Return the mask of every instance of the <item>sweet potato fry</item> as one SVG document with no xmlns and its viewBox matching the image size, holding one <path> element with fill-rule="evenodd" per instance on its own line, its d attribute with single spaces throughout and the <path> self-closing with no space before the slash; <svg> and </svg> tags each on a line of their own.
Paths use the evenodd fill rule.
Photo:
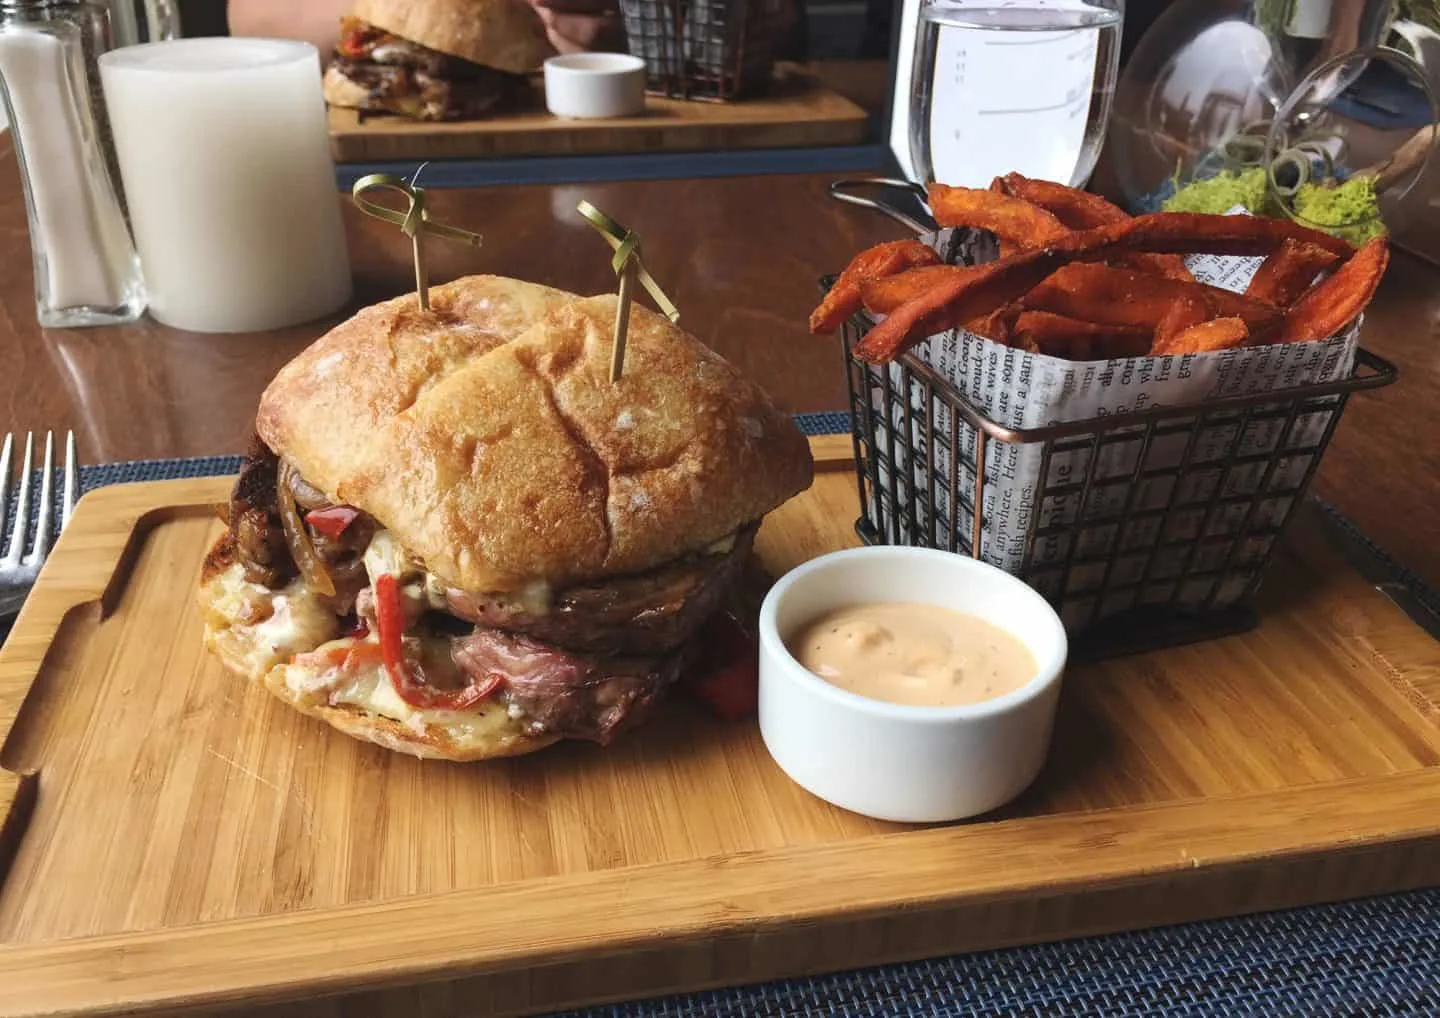
<svg viewBox="0 0 1440 1018">
<path fill-rule="evenodd" d="M 955 187 L 934 183 L 928 187 L 929 205 L 936 222 L 943 227 L 965 227 L 989 231 L 1004 241 L 1026 248 L 1043 246 L 1072 233 L 1055 216 L 1031 203 L 990 190 Z"/>
<path fill-rule="evenodd" d="M 1072 257 L 1099 260 L 1115 249 L 1159 253 L 1207 253 L 1219 255 L 1268 255 L 1289 238 L 1313 244 L 1343 258 L 1355 252 L 1346 240 L 1289 221 L 1267 217 L 1241 215 L 1225 216 L 1195 213 L 1159 212 L 1070 234 L 1053 242 L 1053 249 Z"/>
<path fill-rule="evenodd" d="M 1013 337 L 1013 324 L 1021 312 L 1020 305 L 1011 303 L 1003 306 L 989 313 L 966 322 L 963 327 L 968 331 L 998 343 L 1009 344 Z"/>
<path fill-rule="evenodd" d="M 1078 319 L 1106 324 L 1138 327 L 1153 331 L 1176 301 L 1190 294 L 1213 310 L 1214 315 L 1242 317 L 1253 334 L 1278 334 L 1282 312 L 1271 305 L 1204 284 L 1166 279 L 1148 273 L 1085 262 L 1065 264 L 1025 296 L 1023 303 L 1027 309 L 1044 310 Z"/>
<path fill-rule="evenodd" d="M 1014 172 L 995 178 L 1005 194 L 1034 204 L 1054 215 L 1063 225 L 1072 230 L 1085 230 L 1111 223 L 1127 221 L 1131 218 L 1125 211 L 1099 195 L 1049 181 L 1033 179 Z"/>
<path fill-rule="evenodd" d="M 1331 252 L 1312 244 L 1288 238 L 1265 260 L 1252 278 L 1246 290 L 1246 295 L 1283 307 L 1293 304 L 1315 280 L 1319 274 L 1334 267 L 1340 259 Z"/>
<path fill-rule="evenodd" d="M 1074 231 L 1084 231 L 1111 224 L 1129 221 L 1131 217 L 1123 210 L 1099 195 L 1049 181 L 1033 179 L 1013 172 L 994 179 L 991 190 L 1029 202 L 1052 214 L 1066 227 Z M 1117 264 L 1153 273 L 1176 280 L 1189 281 L 1194 280 L 1180 255 L 1172 254 L 1155 254 L 1143 252 L 1121 252 L 1106 260 Z"/>
<path fill-rule="evenodd" d="M 1184 258 L 1175 254 L 1159 254 L 1142 252 L 1118 251 L 1106 260 L 1110 263 L 1154 274 L 1167 279 L 1185 282 L 1194 282 L 1194 277 L 1185 264 Z"/>
<path fill-rule="evenodd" d="M 941 259 L 933 250 L 917 240 L 909 239 L 880 244 L 861 252 L 852 259 L 816 309 L 811 314 L 809 324 L 812 334 L 832 333 L 862 307 L 861 286 L 862 281 L 896 274 L 914 266 L 939 264 Z"/>
<path fill-rule="evenodd" d="M 1214 352 L 1246 345 L 1250 333 L 1244 321 L 1237 317 L 1222 317 L 1199 323 L 1181 331 L 1163 343 L 1157 341 L 1150 351 L 1154 355 L 1173 355 L 1178 354 Z"/>
<path fill-rule="evenodd" d="M 1281 342 L 1300 342 L 1327 338 L 1339 332 L 1356 318 L 1373 297 L 1388 264 L 1388 243 L 1384 237 L 1376 237 L 1366 242 L 1349 261 L 1342 265 L 1327 278 L 1309 289 L 1287 312 L 1279 338 Z"/>
<path fill-rule="evenodd" d="M 1013 326 L 1016 346 L 1071 360 L 1105 359 L 1143 356 L 1149 351 L 1152 338 L 1150 331 L 1140 327 L 1115 326 L 1085 321 L 1044 311 L 1027 310 L 1020 313 Z"/>
<path fill-rule="evenodd" d="M 1063 225 L 1072 230 L 1081 231 L 1130 220 L 1128 213 L 1099 195 L 1049 181 L 1033 179 L 1014 172 L 995 178 L 991 188 L 1038 206 L 1054 215 Z M 1181 256 L 1173 254 L 1154 254 L 1142 252 L 1120 252 L 1109 260 L 1120 265 L 1154 273 L 1168 278 L 1189 281 L 1194 280 Z"/>
<path fill-rule="evenodd" d="M 896 275 L 862 281 L 860 285 L 863 306 L 872 313 L 888 315 L 904 304 L 923 294 L 942 282 L 963 277 L 978 270 L 973 268 L 945 265 L 928 265 L 908 269 Z"/>
<path fill-rule="evenodd" d="M 1156 325 L 1153 336 L 1154 344 L 1158 346 L 1164 346 L 1186 330 L 1202 323 L 1211 317 L 1210 307 L 1203 294 L 1186 292 L 1175 296 L 1169 307 Z"/>
<path fill-rule="evenodd" d="M 944 282 L 898 308 L 883 321 L 872 327 L 853 351 L 858 358 L 873 363 L 888 363 L 928 336 L 976 319 L 1016 299 L 1053 271 L 1061 258 L 1048 252 L 1034 250 L 1024 252 L 978 267 L 978 272 Z"/>
</svg>

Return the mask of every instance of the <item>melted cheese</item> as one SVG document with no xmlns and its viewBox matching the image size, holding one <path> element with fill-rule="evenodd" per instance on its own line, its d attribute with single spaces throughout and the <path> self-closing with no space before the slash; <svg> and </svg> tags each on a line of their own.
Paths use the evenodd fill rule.
<svg viewBox="0 0 1440 1018">
<path fill-rule="evenodd" d="M 372 584 L 382 575 L 393 575 L 399 580 L 419 572 L 418 568 L 413 564 L 402 546 L 389 531 L 381 529 L 376 532 L 369 543 L 363 555 L 364 566 Z"/>
<path fill-rule="evenodd" d="M 299 653 L 309 652 L 334 637 L 338 628 L 338 618 L 297 579 L 278 592 L 245 580 L 242 566 L 235 564 L 211 581 L 214 595 L 209 604 L 210 621 L 230 645 L 237 662 L 251 675 L 261 674 Z"/>
<path fill-rule="evenodd" d="M 737 534 L 733 531 L 732 533 L 713 542 L 705 548 L 706 554 L 727 554 L 733 550 L 737 539 Z"/>
<path fill-rule="evenodd" d="M 446 591 L 450 585 L 442 578 L 427 571 L 410 557 L 398 540 L 387 530 L 378 530 L 363 554 L 364 565 L 372 584 L 381 575 L 393 575 L 402 585 L 402 592 L 405 596 L 423 600 L 425 606 L 433 610 L 447 610 Z M 553 598 L 552 587 L 545 580 L 533 579 L 510 591 L 487 593 L 483 596 L 535 616 L 549 614 Z"/>
</svg>

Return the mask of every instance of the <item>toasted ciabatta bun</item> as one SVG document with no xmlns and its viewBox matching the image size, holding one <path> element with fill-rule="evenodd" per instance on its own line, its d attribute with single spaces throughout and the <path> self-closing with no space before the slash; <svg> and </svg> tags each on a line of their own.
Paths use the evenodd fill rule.
<svg viewBox="0 0 1440 1018">
<path fill-rule="evenodd" d="M 350 15 L 376 27 L 436 51 L 507 72 L 522 74 L 538 70 L 553 52 L 538 14 L 526 0 L 428 0 L 420 4 L 412 0 L 356 0 Z"/>
<path fill-rule="evenodd" d="M 580 299 L 513 280 L 478 275 L 432 290 L 430 313 L 419 311 L 413 294 L 363 311 L 286 364 L 262 396 L 256 422 L 262 440 L 332 499 L 365 510 L 447 583 L 466 591 L 510 591 L 541 581 L 555 587 L 648 569 L 726 538 L 810 485 L 813 466 L 807 441 L 790 418 L 724 360 L 663 317 L 638 304 L 632 308 L 623 377 L 613 384 L 609 377 L 616 302 L 612 295 Z M 499 336 L 528 313 L 533 324 L 507 343 Z M 468 346 L 461 339 L 470 329 L 491 330 Z"/>
<path fill-rule="evenodd" d="M 354 644 L 358 641 L 338 636 L 336 616 L 297 580 L 278 592 L 247 581 L 227 535 L 219 540 L 204 563 L 199 599 L 205 621 L 204 643 L 232 673 L 259 684 L 288 705 L 355 738 L 415 756 L 465 762 L 519 755 L 541 750 L 559 740 L 554 736 L 532 734 L 499 703 L 485 703 L 464 712 L 416 710 L 394 695 L 382 664 L 376 659 L 339 690 L 335 699 L 313 695 L 319 671 L 290 663 L 294 655 Z"/>
</svg>

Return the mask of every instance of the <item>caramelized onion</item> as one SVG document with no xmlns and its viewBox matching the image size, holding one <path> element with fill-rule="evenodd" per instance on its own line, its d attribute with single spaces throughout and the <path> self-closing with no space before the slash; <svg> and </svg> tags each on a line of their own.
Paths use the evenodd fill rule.
<svg viewBox="0 0 1440 1018">
<path fill-rule="evenodd" d="M 314 547 L 299 515 L 292 487 L 293 472 L 287 461 L 281 460 L 279 468 L 279 483 L 277 487 L 277 501 L 287 545 L 301 575 L 311 590 L 323 596 L 332 596 L 335 592 L 333 581 L 323 562 Z"/>
<path fill-rule="evenodd" d="M 301 509 L 310 510 L 317 509 L 330 505 L 332 501 L 329 497 L 306 481 L 298 472 L 292 469 L 287 472 L 288 481 L 283 483 L 293 496 L 297 504 Z"/>
</svg>

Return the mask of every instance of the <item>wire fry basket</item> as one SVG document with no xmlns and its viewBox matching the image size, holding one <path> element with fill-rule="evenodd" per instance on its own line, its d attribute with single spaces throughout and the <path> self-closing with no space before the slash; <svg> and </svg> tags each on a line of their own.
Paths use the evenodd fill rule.
<svg viewBox="0 0 1440 1018">
<path fill-rule="evenodd" d="M 783 25 L 784 12 L 778 0 L 621 0 L 620 6 L 631 54 L 642 58 L 646 63 L 648 92 L 675 98 L 726 102 L 765 89 L 772 74 L 774 46 Z"/>
<path fill-rule="evenodd" d="M 991 561 L 1036 587 L 1062 614 L 1079 658 L 1105 657 L 1243 631 L 1256 622 L 1250 603 L 1286 524 L 1302 500 L 1352 392 L 1390 385 L 1398 374 L 1389 362 L 1360 348 L 1348 377 L 1327 382 L 1022 430 L 999 425 L 912 352 L 887 367 L 862 363 L 852 352 L 870 323 L 862 314 L 845 324 L 844 347 L 861 515 L 855 527 L 863 541 L 939 548 Z M 994 548 L 995 472 L 1005 468 L 1007 446 L 1039 458 L 1038 482 L 1025 505 L 1003 507 L 1020 514 L 1019 547 Z"/>
</svg>

